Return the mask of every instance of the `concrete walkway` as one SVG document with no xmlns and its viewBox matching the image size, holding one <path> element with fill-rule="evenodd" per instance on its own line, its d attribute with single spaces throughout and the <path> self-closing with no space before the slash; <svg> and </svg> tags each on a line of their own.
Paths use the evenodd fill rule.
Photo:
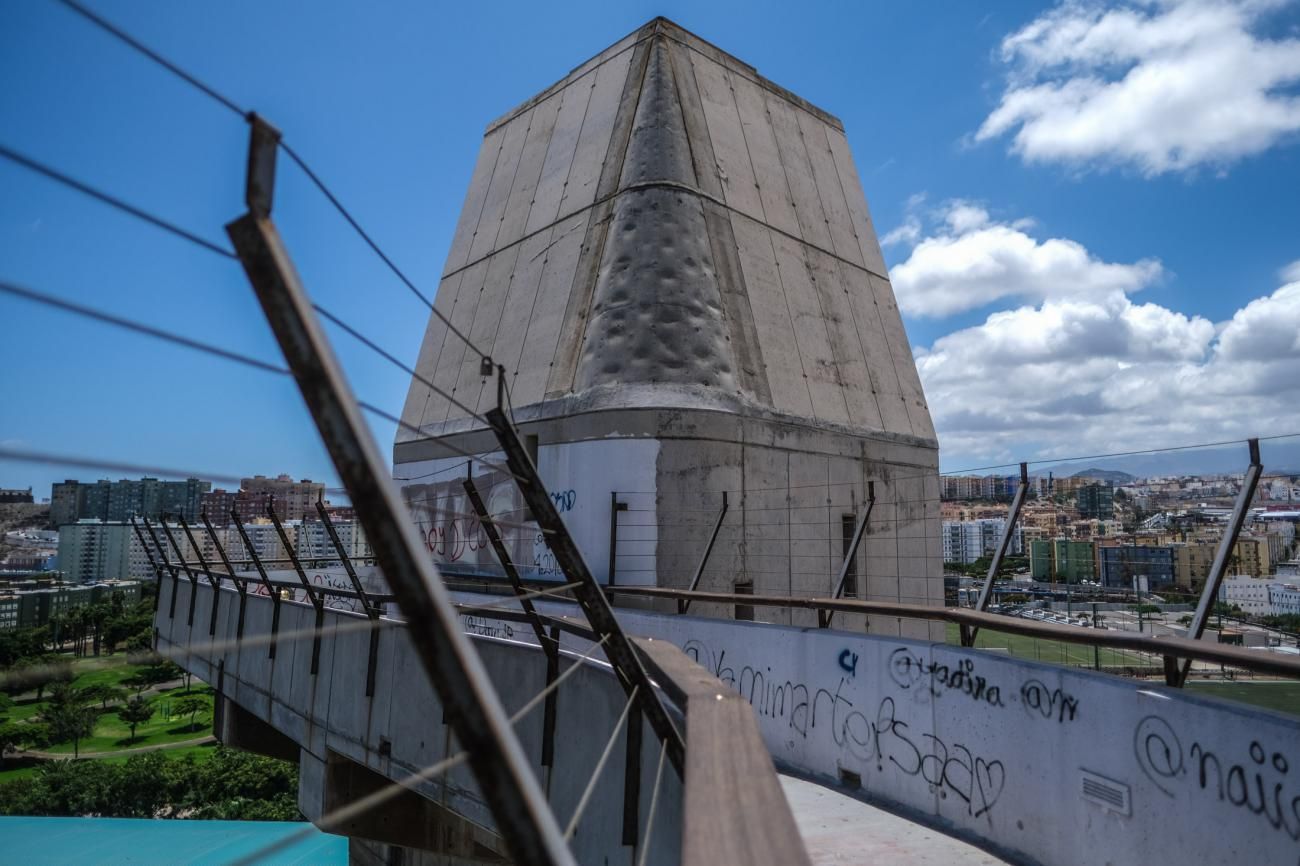
<svg viewBox="0 0 1300 866">
<path fill-rule="evenodd" d="M 932 864 L 936 866 L 991 866 L 1007 862 L 978 848 L 865 803 L 834 789 L 782 774 L 780 780 L 814 866 L 829 866 L 843 864 Z"/>
</svg>

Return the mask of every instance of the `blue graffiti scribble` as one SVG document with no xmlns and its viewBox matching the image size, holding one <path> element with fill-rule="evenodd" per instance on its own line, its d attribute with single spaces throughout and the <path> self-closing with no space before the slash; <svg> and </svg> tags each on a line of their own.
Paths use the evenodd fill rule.
<svg viewBox="0 0 1300 866">
<path fill-rule="evenodd" d="M 859 658 L 857 654 L 846 648 L 841 651 L 838 658 L 839 666 L 851 676 L 856 676 L 856 667 Z"/>
</svg>

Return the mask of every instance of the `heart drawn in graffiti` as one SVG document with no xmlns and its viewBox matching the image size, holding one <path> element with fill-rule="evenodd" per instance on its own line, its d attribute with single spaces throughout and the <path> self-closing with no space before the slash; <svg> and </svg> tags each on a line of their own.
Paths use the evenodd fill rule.
<svg viewBox="0 0 1300 866">
<path fill-rule="evenodd" d="M 1001 795 L 1006 779 L 1005 768 L 1001 760 L 986 761 L 982 758 L 976 757 L 974 764 L 975 784 L 979 790 L 983 806 L 974 812 L 974 817 L 978 817 L 993 807 Z"/>
</svg>

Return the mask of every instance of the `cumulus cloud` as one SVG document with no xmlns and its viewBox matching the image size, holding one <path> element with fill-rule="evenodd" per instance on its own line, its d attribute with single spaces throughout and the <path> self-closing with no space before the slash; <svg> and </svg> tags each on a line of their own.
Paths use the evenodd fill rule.
<svg viewBox="0 0 1300 866">
<path fill-rule="evenodd" d="M 909 214 L 907 223 L 885 237 L 913 245 L 908 259 L 890 269 L 892 281 L 901 310 L 911 316 L 944 316 L 989 305 L 1002 298 L 1029 300 L 1070 297 L 1101 297 L 1140 290 L 1162 275 L 1161 263 L 1150 258 L 1129 264 L 1104 262 L 1074 240 L 1055 238 L 1039 240 L 1029 235 L 1032 221 L 998 222 L 984 208 L 971 202 L 953 200 L 930 215 L 936 222 L 932 235 L 921 239 L 922 228 L 917 214 Z"/>
<path fill-rule="evenodd" d="M 982 324 L 954 332 L 916 351 L 918 366 L 946 460 L 1023 459 L 1032 451 L 1046 457 L 1243 437 L 1296 429 L 1300 416 L 1300 283 L 1290 283 L 1244 306 L 1220 328 L 1200 316 L 1190 316 L 1153 304 L 1136 304 L 1119 291 L 1102 296 L 1055 299 L 992 314 Z"/>
<path fill-rule="evenodd" d="M 1220 167 L 1265 150 L 1300 130 L 1300 38 L 1268 38 L 1260 34 L 1277 3 L 1246 0 L 1156 0 L 1107 9 L 1087 2 L 1065 2 L 1002 40 L 1001 57 L 1009 69 L 1007 85 L 999 104 L 974 135 L 977 142 L 1012 135 L 1012 150 L 1028 161 L 1133 166 L 1149 176 L 1207 165 Z"/>
</svg>

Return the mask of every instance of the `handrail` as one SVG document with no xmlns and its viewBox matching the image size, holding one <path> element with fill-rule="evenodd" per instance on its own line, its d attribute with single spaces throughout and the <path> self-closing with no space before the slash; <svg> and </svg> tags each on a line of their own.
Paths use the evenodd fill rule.
<svg viewBox="0 0 1300 866">
<path fill-rule="evenodd" d="M 895 602 L 865 601 L 861 600 L 700 592 L 689 593 L 682 590 L 648 587 L 631 587 L 619 585 L 618 594 L 675 600 L 688 596 L 697 602 L 840 611 L 846 613 L 870 614 L 947 622 L 1021 635 L 1093 646 L 1140 651 L 1160 656 L 1208 661 L 1280 676 L 1300 678 L 1300 659 L 1271 653 L 1256 652 L 1227 645 L 1176 637 L 1154 637 L 1026 620 L 966 609 Z"/>
</svg>

